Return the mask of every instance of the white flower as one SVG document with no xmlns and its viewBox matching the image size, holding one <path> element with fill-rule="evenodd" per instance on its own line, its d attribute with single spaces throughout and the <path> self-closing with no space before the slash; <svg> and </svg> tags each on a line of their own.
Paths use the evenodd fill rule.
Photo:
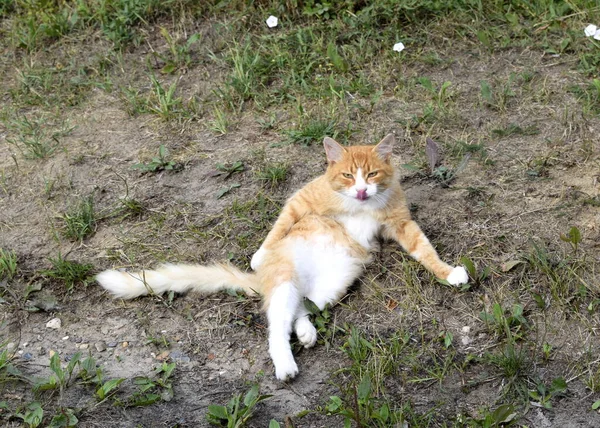
<svg viewBox="0 0 600 428">
<path fill-rule="evenodd" d="M 405 49 L 405 45 L 401 42 L 397 42 L 393 47 L 393 50 L 397 52 L 400 52 L 404 50 Z"/>
<path fill-rule="evenodd" d="M 278 24 L 278 18 L 274 16 L 271 15 L 266 21 L 267 26 L 270 28 L 276 27 Z"/>
<path fill-rule="evenodd" d="M 589 24 L 584 30 L 584 32 L 587 37 L 591 37 L 596 35 L 598 32 L 597 26 L 593 24 Z"/>
<path fill-rule="evenodd" d="M 600 40 L 600 29 L 596 30 L 595 34 L 594 34 L 593 38 L 597 40 Z"/>
</svg>

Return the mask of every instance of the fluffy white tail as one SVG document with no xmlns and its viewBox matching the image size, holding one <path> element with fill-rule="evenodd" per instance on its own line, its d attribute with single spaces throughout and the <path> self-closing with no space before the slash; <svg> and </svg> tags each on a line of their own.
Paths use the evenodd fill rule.
<svg viewBox="0 0 600 428">
<path fill-rule="evenodd" d="M 260 290 L 255 274 L 245 273 L 232 266 L 220 264 L 210 266 L 165 264 L 154 270 L 148 270 L 137 272 L 127 272 L 112 270 L 103 271 L 95 277 L 100 285 L 116 297 L 126 299 L 148 294 L 161 294 L 167 291 L 173 291 L 181 293 L 188 291 L 193 291 L 208 294 L 227 289 L 240 290 L 249 295 L 255 294 Z"/>
</svg>

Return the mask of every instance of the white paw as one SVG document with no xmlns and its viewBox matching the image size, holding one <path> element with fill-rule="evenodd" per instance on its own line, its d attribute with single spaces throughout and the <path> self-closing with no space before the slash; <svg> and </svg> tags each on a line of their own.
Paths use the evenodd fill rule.
<svg viewBox="0 0 600 428">
<path fill-rule="evenodd" d="M 290 351 L 289 355 L 284 358 L 278 358 L 277 361 L 274 358 L 275 373 L 278 380 L 285 381 L 292 379 L 298 374 L 298 368 L 293 356 Z"/>
<path fill-rule="evenodd" d="M 460 266 L 454 267 L 446 279 L 451 285 L 459 285 L 466 284 L 469 279 L 468 275 L 464 267 Z"/>
<path fill-rule="evenodd" d="M 266 254 L 266 250 L 262 247 L 252 256 L 250 264 L 252 270 L 256 271 L 260 266 L 263 262 Z"/>
<path fill-rule="evenodd" d="M 317 338 L 317 332 L 314 326 L 308 318 L 304 316 L 296 320 L 295 326 L 295 330 L 297 337 L 299 341 L 305 348 L 309 348 L 315 345 Z"/>
</svg>

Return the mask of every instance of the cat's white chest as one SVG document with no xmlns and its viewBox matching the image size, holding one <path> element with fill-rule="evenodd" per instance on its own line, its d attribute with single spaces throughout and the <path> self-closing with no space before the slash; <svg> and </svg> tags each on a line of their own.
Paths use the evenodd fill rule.
<svg viewBox="0 0 600 428">
<path fill-rule="evenodd" d="M 372 242 L 379 233 L 381 225 L 373 216 L 366 212 L 364 213 L 357 213 L 350 215 L 343 215 L 337 216 L 337 220 L 344 226 L 347 232 L 351 237 L 365 248 L 371 250 Z"/>
</svg>

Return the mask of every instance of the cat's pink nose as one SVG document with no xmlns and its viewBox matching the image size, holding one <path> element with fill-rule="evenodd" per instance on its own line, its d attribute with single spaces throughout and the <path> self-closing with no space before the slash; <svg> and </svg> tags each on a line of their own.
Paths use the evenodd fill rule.
<svg viewBox="0 0 600 428">
<path fill-rule="evenodd" d="M 361 200 L 362 201 L 366 200 L 368 198 L 367 191 L 366 189 L 362 189 L 357 191 L 357 196 L 356 194 L 357 199 Z"/>
</svg>

